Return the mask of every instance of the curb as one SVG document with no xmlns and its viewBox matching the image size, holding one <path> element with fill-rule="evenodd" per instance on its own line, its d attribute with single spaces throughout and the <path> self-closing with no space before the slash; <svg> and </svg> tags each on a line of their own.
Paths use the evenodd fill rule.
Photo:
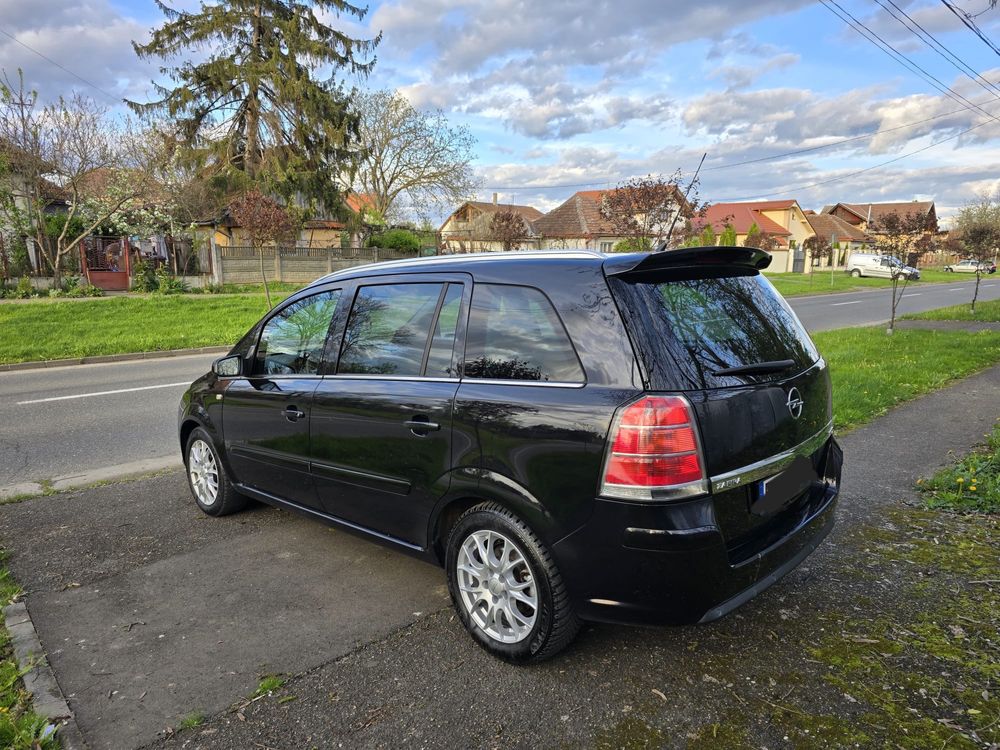
<svg viewBox="0 0 1000 750">
<path fill-rule="evenodd" d="M 43 649 L 24 602 L 18 602 L 4 608 L 5 626 L 11 638 L 11 644 L 19 669 L 24 673 L 22 679 L 26 690 L 31 693 L 33 710 L 56 727 L 57 736 L 63 750 L 85 750 L 86 744 L 45 656 Z"/>
<path fill-rule="evenodd" d="M 62 476 L 46 482 L 29 481 L 3 487 L 0 487 L 0 503 L 10 498 L 34 496 L 89 486 L 96 483 L 128 478 L 181 467 L 182 461 L 178 450 L 178 455 L 171 455 L 157 458 L 143 459 L 122 464 L 94 469 L 78 474 Z"/>
<path fill-rule="evenodd" d="M 213 346 L 182 349 L 154 351 L 109 355 L 88 356 L 84 357 L 38 361 L 0 365 L 0 372 L 14 371 L 91 364 L 166 358 L 202 354 L 228 353 L 232 346 Z"/>
</svg>

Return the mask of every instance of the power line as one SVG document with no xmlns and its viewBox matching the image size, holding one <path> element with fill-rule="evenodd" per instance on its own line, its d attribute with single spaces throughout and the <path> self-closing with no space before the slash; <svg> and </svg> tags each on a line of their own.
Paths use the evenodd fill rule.
<svg viewBox="0 0 1000 750">
<path fill-rule="evenodd" d="M 0 29 L 0 33 L 9 38 L 16 43 L 87 85 L 119 104 L 122 100 L 122 97 L 113 95 L 54 60 L 44 54 L 18 39 L 4 29 Z"/>
<path fill-rule="evenodd" d="M 892 0 L 875 0 L 885 11 L 891 15 L 901 24 L 960 72 L 974 80 L 979 86 L 995 97 L 1000 90 L 995 84 L 988 80 L 954 53 L 929 32 L 917 21 Z M 886 2 L 893 7 L 887 7 Z"/>
<path fill-rule="evenodd" d="M 825 7 L 846 23 L 855 31 L 890 57 L 922 78 L 947 96 L 969 109 L 974 109 L 1000 122 L 1000 118 L 988 112 L 939 80 L 925 69 L 901 52 L 845 9 L 835 0 L 821 0 Z"/>
<path fill-rule="evenodd" d="M 974 20 L 974 16 L 970 16 L 967 12 L 956 7 L 948 0 L 941 0 L 942 3 L 970 30 L 977 36 L 991 49 L 998 55 L 1000 55 L 1000 50 L 979 28 Z"/>
</svg>

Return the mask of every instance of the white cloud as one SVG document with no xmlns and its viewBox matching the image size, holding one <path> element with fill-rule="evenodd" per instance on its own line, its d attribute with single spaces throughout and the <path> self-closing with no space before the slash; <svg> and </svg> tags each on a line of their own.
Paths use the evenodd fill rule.
<svg viewBox="0 0 1000 750">
<path fill-rule="evenodd" d="M 63 0 L 0 0 L 0 14 L 6 31 L 18 41 L 0 35 L 0 66 L 13 78 L 18 68 L 24 69 L 26 83 L 37 90 L 43 99 L 52 100 L 76 89 L 105 104 L 114 106 L 124 96 L 144 96 L 156 69 L 154 65 L 138 61 L 131 47 L 131 41 L 147 39 L 148 29 L 137 21 L 121 14 L 106 0 L 83 0 L 69 4 Z M 26 48 L 30 47 L 59 64 L 61 68 Z"/>
</svg>

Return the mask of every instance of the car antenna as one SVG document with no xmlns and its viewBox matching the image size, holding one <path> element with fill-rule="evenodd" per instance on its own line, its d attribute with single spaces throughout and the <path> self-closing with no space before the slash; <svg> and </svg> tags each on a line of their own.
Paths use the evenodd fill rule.
<svg viewBox="0 0 1000 750">
<path fill-rule="evenodd" d="M 670 239 L 680 213 L 681 206 L 678 206 L 678 210 L 675 213 L 665 240 L 652 251 L 659 252 L 666 251 L 669 247 Z M 690 182 L 684 193 L 684 198 L 685 202 L 698 177 L 698 175 L 707 156 L 707 151 L 702 156 L 698 166 L 694 173 Z"/>
</svg>

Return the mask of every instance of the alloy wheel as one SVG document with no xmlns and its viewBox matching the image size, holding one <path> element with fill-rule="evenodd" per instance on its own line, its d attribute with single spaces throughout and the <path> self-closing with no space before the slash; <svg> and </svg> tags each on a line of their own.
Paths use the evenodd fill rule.
<svg viewBox="0 0 1000 750">
<path fill-rule="evenodd" d="M 188 471 L 191 485 L 195 495 L 201 504 L 207 507 L 213 505 L 218 497 L 219 481 L 218 468 L 214 453 L 210 447 L 205 441 L 199 439 L 192 442 L 189 451 Z"/>
<path fill-rule="evenodd" d="M 503 644 L 518 643 L 529 636 L 538 617 L 539 601 L 535 576 L 522 550 L 506 536 L 491 530 L 477 530 L 468 535 L 462 543 L 456 563 L 457 582 L 462 604 L 473 622 L 489 637 Z"/>
</svg>

